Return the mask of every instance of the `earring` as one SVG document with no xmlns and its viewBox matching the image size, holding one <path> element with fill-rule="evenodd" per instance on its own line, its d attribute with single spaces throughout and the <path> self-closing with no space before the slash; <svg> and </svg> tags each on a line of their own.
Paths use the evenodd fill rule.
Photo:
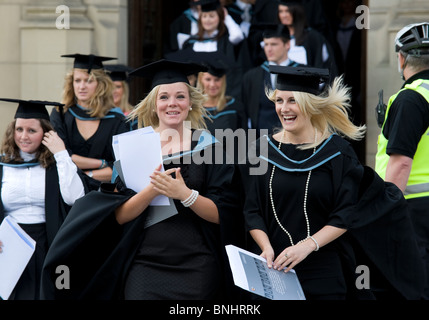
<svg viewBox="0 0 429 320">
<path fill-rule="evenodd" d="M 191 105 L 189 110 L 192 111 L 192 107 Z"/>
</svg>

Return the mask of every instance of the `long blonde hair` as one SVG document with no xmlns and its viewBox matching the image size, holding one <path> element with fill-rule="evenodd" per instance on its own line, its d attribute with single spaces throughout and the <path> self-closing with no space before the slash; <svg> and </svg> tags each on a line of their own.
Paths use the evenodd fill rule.
<svg viewBox="0 0 429 320">
<path fill-rule="evenodd" d="M 312 124 L 321 134 L 315 143 L 303 146 L 302 149 L 311 149 L 319 144 L 334 133 L 352 140 L 359 140 L 363 139 L 366 131 L 366 125 L 357 126 L 350 120 L 349 115 L 351 95 L 348 87 L 344 85 L 342 76 L 334 79 L 333 84 L 326 89 L 321 95 L 315 95 L 304 92 L 293 92 L 295 100 L 301 111 L 305 116 L 309 116 Z M 267 93 L 268 98 L 275 103 L 275 99 L 277 90 L 268 90 Z"/>
<path fill-rule="evenodd" d="M 154 87 L 144 99 L 132 110 L 128 116 L 128 121 L 133 121 L 137 118 L 138 128 L 149 126 L 151 126 L 155 128 L 159 126 L 159 119 L 156 112 L 156 103 L 160 85 Z M 206 101 L 206 97 L 197 89 L 186 83 L 189 93 L 192 110 L 189 111 L 186 121 L 190 121 L 192 129 L 206 129 L 207 127 L 204 119 L 207 117 L 207 112 L 202 104 Z"/>
<path fill-rule="evenodd" d="M 113 81 L 113 82 L 115 89 L 116 87 L 115 81 L 121 84 L 123 92 L 121 96 L 121 98 L 118 105 L 116 106 L 118 107 L 122 110 L 124 114 L 128 114 L 133 108 L 133 107 L 129 102 L 129 91 L 130 93 L 128 82 L 124 80 L 117 80 Z"/>
<path fill-rule="evenodd" d="M 216 107 L 217 111 L 221 111 L 225 109 L 227 102 L 227 101 L 231 99 L 230 97 L 226 96 L 226 75 L 221 76 L 223 77 L 219 77 L 223 80 L 222 83 L 221 88 L 217 97 L 217 103 Z M 197 82 L 196 88 L 202 92 L 204 94 L 205 94 L 204 85 L 203 87 L 202 80 L 203 75 L 204 77 L 204 72 L 199 72 Z"/>
<path fill-rule="evenodd" d="M 103 69 L 93 69 L 89 76 L 96 80 L 98 84 L 95 92 L 89 103 L 89 114 L 93 117 L 104 117 L 114 105 L 113 96 L 113 91 L 114 87 L 113 82 Z M 66 74 L 62 98 L 62 103 L 65 104 L 64 109 L 64 113 L 70 107 L 77 103 L 73 85 L 74 75 L 74 71 L 77 70 L 84 72 L 88 71 L 84 69 L 72 69 Z"/>
</svg>

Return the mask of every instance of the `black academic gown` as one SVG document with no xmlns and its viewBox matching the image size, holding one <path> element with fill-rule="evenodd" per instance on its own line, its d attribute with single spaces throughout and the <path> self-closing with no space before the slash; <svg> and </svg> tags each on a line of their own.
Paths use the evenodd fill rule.
<svg viewBox="0 0 429 320">
<path fill-rule="evenodd" d="M 15 289 L 10 298 L 11 299 L 38 299 L 39 284 L 43 261 L 47 252 L 71 207 L 64 202 L 60 193 L 59 180 L 56 164 L 53 164 L 46 169 L 45 180 L 45 216 L 46 222 L 43 224 L 38 224 L 34 227 L 31 225 L 20 225 L 36 242 L 36 249 Z M 1 194 L 3 171 L 3 166 L 14 166 L 25 167 L 27 164 L 8 163 L 0 163 L 0 194 Z M 88 179 L 85 174 L 78 172 L 81 178 L 86 192 L 88 192 Z M 0 225 L 5 217 L 5 212 L 2 200 L 0 197 Z M 36 163 L 32 161 L 28 163 Z M 18 287 L 19 293 L 17 291 Z"/>
<path fill-rule="evenodd" d="M 223 36 L 216 40 L 215 38 L 208 38 L 201 41 L 197 36 L 191 36 L 183 45 L 183 49 L 189 48 L 193 49 L 195 42 L 208 42 L 212 41 L 217 42 L 217 51 L 223 53 L 227 57 L 228 65 L 228 69 L 226 74 L 227 84 L 226 94 L 235 97 L 241 97 L 241 79 L 243 74 L 251 65 L 250 59 L 248 53 L 247 42 L 243 41 L 235 45 L 230 42 L 228 32 L 226 32 Z"/>
<path fill-rule="evenodd" d="M 238 129 L 243 129 L 247 128 L 246 118 L 244 112 L 243 106 L 241 102 L 231 97 L 227 102 L 226 107 L 222 111 L 218 111 L 216 107 L 207 108 L 209 120 L 206 121 L 207 129 L 214 137 L 216 133 L 215 129 L 230 129 L 234 131 Z"/>
<path fill-rule="evenodd" d="M 228 161 L 235 167 L 234 174 L 232 181 L 234 193 L 231 194 L 232 197 L 231 202 L 232 206 L 229 209 L 236 217 L 234 221 L 235 225 L 235 231 L 237 243 L 244 245 L 245 241 L 244 218 L 242 214 L 244 203 L 244 186 L 245 177 L 241 171 L 240 161 L 245 157 L 245 150 L 241 147 L 246 146 L 247 140 L 247 125 L 245 113 L 241 102 L 233 98 L 227 101 L 227 106 L 221 111 L 217 111 L 215 107 L 211 108 L 207 108 L 209 120 L 206 120 L 207 130 L 221 142 L 227 155 Z"/>
<path fill-rule="evenodd" d="M 51 244 L 57 232 L 64 220 L 70 208 L 62 199 L 59 187 L 59 179 L 56 164 L 53 164 L 46 169 L 45 188 L 45 194 L 47 195 L 45 198 L 46 224 L 46 231 L 49 246 Z M 84 183 L 85 192 L 88 192 L 88 179 L 86 175 L 79 171 L 78 173 Z M 3 205 L 0 198 L 0 222 L 4 219 L 5 215 Z M 1 189 L 2 185 L 3 166 L 9 164 L 0 163 L 0 191 Z"/>
<path fill-rule="evenodd" d="M 336 135 L 333 135 L 319 147 L 313 156 L 313 150 L 299 150 L 293 145 L 282 145 L 281 153 L 278 149 L 278 143 L 270 137 L 264 136 L 257 141 L 256 149 L 261 151 L 259 159 L 268 165 L 264 174 L 252 176 L 252 186 L 249 190 L 244 211 L 247 229 L 260 229 L 268 234 L 276 256 L 290 244 L 289 239 L 274 218 L 269 192 L 269 181 L 273 164 L 276 165 L 275 174 L 272 182 L 275 207 L 282 225 L 290 232 L 295 244 L 306 237 L 306 224 L 303 212 L 304 190 L 309 169 L 312 171 L 308 192 L 307 209 L 310 225 L 310 236 L 326 225 L 347 229 L 346 233 L 336 240 L 312 253 L 295 267 L 305 294 L 308 299 L 337 298 L 369 299 L 376 289 L 391 291 L 397 296 L 408 299 L 420 299 L 422 291 L 422 282 L 425 277 L 408 211 L 407 204 L 400 191 L 395 185 L 383 181 L 371 168 L 360 165 L 354 152 L 348 142 Z M 369 290 L 357 290 L 355 283 L 356 277 L 356 267 L 360 265 L 368 266 L 370 270 L 370 285 L 377 285 Z M 260 252 L 259 248 L 251 244 L 252 251 Z"/>
<path fill-rule="evenodd" d="M 133 220 L 121 226 L 116 222 L 114 210 L 132 196 L 133 192 L 112 192 L 115 185 L 103 184 L 99 192 L 93 191 L 76 202 L 58 233 L 48 253 L 43 270 L 41 295 L 43 299 L 119 299 L 123 297 L 123 291 L 128 272 L 137 257 L 142 244 L 149 233 L 144 228 L 146 215 L 143 213 Z M 218 269 L 221 287 L 220 298 L 228 297 L 232 291 L 232 276 L 228 273 L 226 253 L 224 248 L 226 244 L 238 244 L 236 239 L 235 218 L 230 210 L 232 197 L 229 185 L 232 178 L 234 167 L 230 165 L 208 165 L 204 164 L 200 165 L 205 173 L 206 191 L 201 190 L 201 194 L 207 196 L 216 203 L 219 211 L 220 219 L 220 225 L 207 222 L 193 214 L 192 218 L 197 225 L 206 246 L 210 251 Z M 192 156 L 212 156 L 223 147 L 214 142 L 212 135 L 201 135 L 198 144 L 194 145 Z M 73 275 L 73 286 L 68 290 L 58 290 L 55 286 L 55 268 L 59 265 L 67 265 Z M 169 219 L 179 219 L 183 208 L 179 201 L 174 201 L 180 214 Z M 159 222 L 155 228 L 163 228 L 163 222 Z M 170 223 L 168 218 L 165 223 Z"/>
<path fill-rule="evenodd" d="M 68 109 L 62 117 L 56 109 L 52 110 L 50 118 L 52 125 L 60 137 L 64 142 L 66 147 L 70 154 L 77 154 L 81 156 L 86 157 L 106 160 L 111 169 L 115 160 L 112 145 L 112 136 L 129 131 L 129 124 L 126 123 L 123 113 L 118 111 L 118 108 L 113 108 L 101 119 L 90 117 L 85 110 L 78 106 L 74 105 Z M 99 126 L 96 132 L 89 139 L 85 140 L 79 132 L 75 119 L 79 119 L 87 121 L 96 120 L 100 120 Z M 100 183 L 92 178 L 93 184 L 92 189 L 98 189 Z"/>
<path fill-rule="evenodd" d="M 334 79 L 338 74 L 338 68 L 336 63 L 335 54 L 334 50 L 332 46 L 321 33 L 311 28 L 307 28 L 304 35 L 303 40 L 302 46 L 306 49 L 307 59 L 307 65 L 311 67 L 321 68 L 325 68 L 329 69 L 331 79 Z M 323 57 L 322 53 L 324 44 L 326 46 L 329 56 L 327 60 L 323 62 Z"/>
<path fill-rule="evenodd" d="M 198 22 L 193 15 L 190 8 L 189 8 L 183 12 L 172 22 L 169 28 L 169 33 L 168 42 L 166 43 L 164 52 L 165 54 L 179 50 L 179 46 L 177 38 L 178 33 L 190 35 L 191 33 L 191 28 L 192 22 Z"/>
</svg>

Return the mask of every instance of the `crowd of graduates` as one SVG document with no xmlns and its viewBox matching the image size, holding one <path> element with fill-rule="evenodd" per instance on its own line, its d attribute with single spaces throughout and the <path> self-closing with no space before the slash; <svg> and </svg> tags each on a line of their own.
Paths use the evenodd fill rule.
<svg viewBox="0 0 429 320">
<path fill-rule="evenodd" d="M 115 59 L 91 54 L 72 54 L 62 56 L 73 60 L 73 68 L 66 74 L 61 102 L 3 99 L 18 106 L 15 118 L 6 132 L 2 143 L 0 221 L 9 215 L 37 242 L 36 250 L 8 299 L 23 300 L 54 299 L 124 299 L 129 300 L 178 299 L 256 299 L 253 295 L 234 286 L 224 245 L 233 244 L 263 255 L 271 269 L 295 268 L 307 299 L 420 299 L 423 270 L 402 194 L 393 184 L 387 184 L 372 170 L 360 162 L 356 152 L 366 128 L 359 117 L 360 85 L 359 31 L 355 26 L 356 0 L 338 0 L 338 21 L 326 21 L 319 1 L 238 0 L 234 1 L 203 0 L 190 2 L 190 7 L 172 23 L 163 59 L 135 69 L 105 62 Z M 112 136 L 150 126 L 160 135 L 163 161 L 151 174 L 151 183 L 142 190 L 130 190 L 119 174 L 112 145 Z M 152 210 L 151 203 L 160 194 L 172 199 L 177 213 L 147 228 L 146 221 Z M 129 84 L 133 77 L 149 78 L 152 84 L 150 93 L 134 107 L 128 102 Z M 257 133 L 246 141 L 246 153 L 225 149 L 229 135 L 218 135 L 226 130 Z M 355 268 L 363 263 L 374 270 L 371 289 L 357 290 Z M 64 264 L 74 273 L 69 288 L 61 291 L 56 284 L 56 267 Z M 254 176 L 249 173 L 254 166 L 252 147 L 262 152 L 258 161 L 266 161 L 267 171 Z M 388 255 L 384 250 L 401 241 L 394 255 Z M 0 253 L 7 250 L 7 242 L 0 238 Z M 48 105 L 54 106 L 50 115 L 44 107 Z M 197 162 L 202 153 L 204 162 Z"/>
</svg>

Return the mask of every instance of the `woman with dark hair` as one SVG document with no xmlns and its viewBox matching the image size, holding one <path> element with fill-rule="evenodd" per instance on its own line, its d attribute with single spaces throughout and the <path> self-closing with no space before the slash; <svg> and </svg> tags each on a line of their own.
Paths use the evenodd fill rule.
<svg viewBox="0 0 429 320">
<path fill-rule="evenodd" d="M 289 29 L 291 37 L 291 47 L 288 54 L 291 59 L 297 62 L 311 67 L 324 68 L 328 68 L 333 79 L 337 74 L 337 65 L 336 67 L 334 52 L 331 46 L 322 34 L 316 30 L 308 26 L 307 19 L 304 7 L 301 4 L 287 1 L 279 1 L 278 10 L 278 18 L 281 24 L 286 25 Z"/>
<path fill-rule="evenodd" d="M 226 9 L 220 4 L 219 0 L 205 0 L 201 2 L 201 10 L 198 22 L 198 32 L 195 36 L 191 36 L 183 45 L 183 49 L 191 48 L 194 52 L 220 52 L 225 55 L 231 63 L 227 73 L 228 89 L 228 94 L 236 97 L 240 97 L 241 89 L 240 83 L 243 72 L 250 64 L 250 60 L 246 58 L 248 54 L 244 35 L 239 25 L 231 18 Z"/>
<path fill-rule="evenodd" d="M 47 251 L 70 208 L 76 200 L 85 194 L 85 188 L 82 179 L 86 179 L 84 174 L 80 172 L 72 161 L 66 150 L 64 143 L 53 129 L 45 105 L 61 106 L 57 103 L 40 101 L 29 101 L 9 99 L 0 99 L 10 102 L 19 103 L 15 118 L 9 125 L 5 133 L 1 149 L 2 156 L 0 160 L 0 221 L 9 216 L 16 223 L 32 238 L 36 241 L 35 252 L 27 265 L 10 296 L 2 299 L 23 300 L 39 300 L 40 280 L 42 267 Z M 6 250 L 9 243 L 4 239 L 0 244 Z"/>
</svg>

